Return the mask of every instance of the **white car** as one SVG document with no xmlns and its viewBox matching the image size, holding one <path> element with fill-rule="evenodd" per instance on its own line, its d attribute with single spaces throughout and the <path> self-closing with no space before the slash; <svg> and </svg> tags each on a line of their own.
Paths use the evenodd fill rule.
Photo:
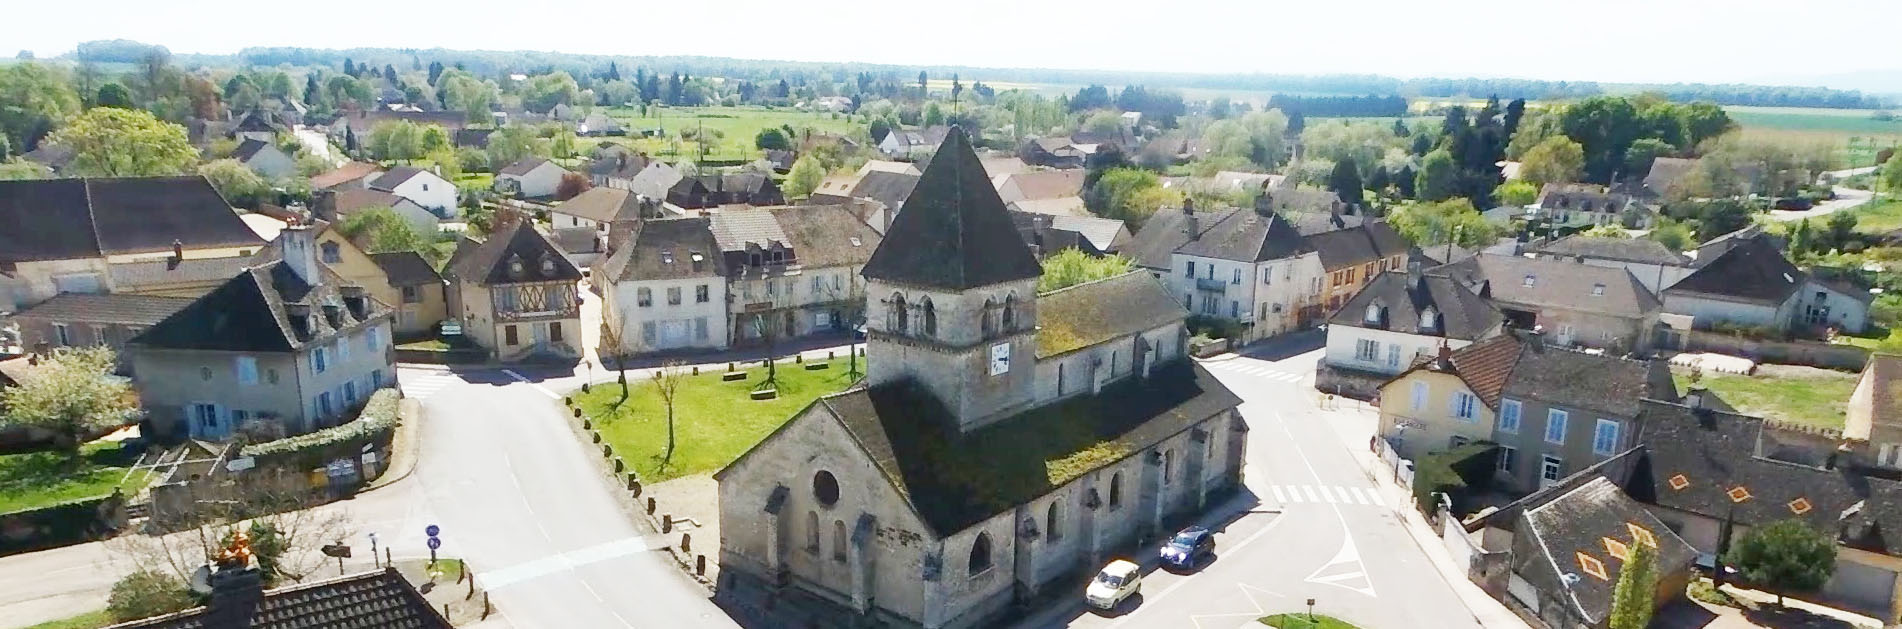
<svg viewBox="0 0 1902 629">
<path fill-rule="evenodd" d="M 1131 595 L 1140 593 L 1142 576 L 1138 565 L 1130 561 L 1118 559 L 1111 562 L 1090 582 L 1086 589 L 1086 601 L 1090 606 L 1104 610 L 1113 610 Z"/>
</svg>

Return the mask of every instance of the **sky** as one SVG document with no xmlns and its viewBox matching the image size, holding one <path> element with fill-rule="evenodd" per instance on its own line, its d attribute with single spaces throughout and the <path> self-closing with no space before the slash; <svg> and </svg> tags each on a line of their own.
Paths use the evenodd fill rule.
<svg viewBox="0 0 1902 629">
<path fill-rule="evenodd" d="M 319 3 L 258 3 L 251 0 L 194 0 L 181 4 L 143 0 L 90 0 L 83 2 L 24 2 L 10 9 L 0 52 L 27 49 L 42 57 L 70 52 L 79 41 L 123 38 L 164 45 L 175 52 L 230 53 L 249 46 L 444 48 L 640 55 L 699 55 L 756 59 L 1173 72 L 1307 74 L 1354 73 L 1409 77 L 1502 77 L 1619 82 L 1740 82 L 1902 90 L 1902 50 L 1892 29 L 1902 21 L 1902 0 L 1522 0 L 1482 3 L 1435 0 L 1212 0 L 1051 2 L 1047 0 L 929 2 L 874 0 L 846 3 L 739 0 L 565 0 L 558 2 L 335 0 Z"/>
</svg>

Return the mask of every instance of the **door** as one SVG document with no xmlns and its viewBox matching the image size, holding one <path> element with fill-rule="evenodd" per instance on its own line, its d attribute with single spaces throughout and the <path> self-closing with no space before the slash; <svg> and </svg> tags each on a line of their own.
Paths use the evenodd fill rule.
<svg viewBox="0 0 1902 629">
<path fill-rule="evenodd" d="M 539 346 L 547 343 L 549 336 L 547 323 L 535 323 L 531 325 L 531 331 L 533 340 L 533 344 Z"/>
<path fill-rule="evenodd" d="M 1570 324 L 1560 324 L 1558 328 L 1556 338 L 1557 344 L 1563 346 L 1572 344 L 1576 331 L 1575 327 Z"/>
<path fill-rule="evenodd" d="M 684 320 L 660 321 L 658 335 L 658 346 L 662 349 L 668 349 L 689 346 L 692 329 L 688 321 Z"/>
<path fill-rule="evenodd" d="M 214 439 L 221 439 L 227 435 L 229 428 L 222 419 L 218 405 L 206 403 L 195 403 L 188 406 L 189 433 L 196 438 Z"/>
</svg>

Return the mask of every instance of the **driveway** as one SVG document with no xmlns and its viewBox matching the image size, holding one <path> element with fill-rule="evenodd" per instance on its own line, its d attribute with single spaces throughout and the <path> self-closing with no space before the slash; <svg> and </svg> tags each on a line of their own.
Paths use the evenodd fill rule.
<svg viewBox="0 0 1902 629">
<path fill-rule="evenodd" d="M 1837 198 L 1817 204 L 1809 210 L 1801 211 L 1788 211 L 1772 210 L 1766 215 L 1771 221 L 1794 221 L 1827 215 L 1836 212 L 1855 208 L 1873 199 L 1873 192 L 1838 186 L 1833 188 Z"/>
</svg>

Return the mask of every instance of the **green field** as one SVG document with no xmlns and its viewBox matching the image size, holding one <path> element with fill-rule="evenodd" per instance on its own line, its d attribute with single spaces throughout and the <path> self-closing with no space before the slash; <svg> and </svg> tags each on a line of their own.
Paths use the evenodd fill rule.
<svg viewBox="0 0 1902 629">
<path fill-rule="evenodd" d="M 697 133 L 702 129 L 720 136 L 705 158 L 709 160 L 748 160 L 760 157 L 763 153 L 755 147 L 755 137 L 762 129 L 789 126 L 797 131 L 809 128 L 817 131 L 851 135 L 865 130 L 865 123 L 853 120 L 845 114 L 814 113 L 788 109 L 770 109 L 758 107 L 651 107 L 643 118 L 638 108 L 616 107 L 606 111 L 629 129 L 630 138 L 605 138 L 628 143 L 649 154 L 666 158 L 697 157 L 697 143 L 682 138 L 682 133 Z M 637 138 L 632 136 L 642 130 L 663 130 L 663 137 Z"/>
<path fill-rule="evenodd" d="M 1856 232 L 1881 235 L 1902 228 L 1902 199 L 1887 198 L 1874 200 L 1855 209 L 1854 213 L 1857 219 Z"/>
<path fill-rule="evenodd" d="M 122 486 L 128 495 L 137 493 L 149 479 L 146 473 L 132 474 L 128 480 L 126 471 L 133 461 L 133 457 L 122 454 L 117 443 L 97 442 L 83 446 L 79 461 L 67 461 L 63 453 L 46 451 L 0 456 L 0 513 L 42 507 L 69 501 L 105 495 Z"/>
<path fill-rule="evenodd" d="M 1747 414 L 1819 427 L 1841 429 L 1844 423 L 1843 401 L 1848 399 L 1858 380 L 1857 374 L 1813 370 L 1809 376 L 1742 375 L 1712 372 L 1704 373 L 1700 383 L 1733 407 Z M 1687 371 L 1681 369 L 1672 369 L 1679 390 L 1686 390 L 1690 384 Z"/>
<path fill-rule="evenodd" d="M 1793 144 L 1804 143 L 1825 143 L 1841 147 L 1845 167 L 1860 167 L 1873 165 L 1876 152 L 1881 148 L 1902 145 L 1902 120 L 1877 120 L 1872 110 L 1814 108 L 1726 106 L 1725 110 L 1739 125 L 1746 136 Z"/>
</svg>

